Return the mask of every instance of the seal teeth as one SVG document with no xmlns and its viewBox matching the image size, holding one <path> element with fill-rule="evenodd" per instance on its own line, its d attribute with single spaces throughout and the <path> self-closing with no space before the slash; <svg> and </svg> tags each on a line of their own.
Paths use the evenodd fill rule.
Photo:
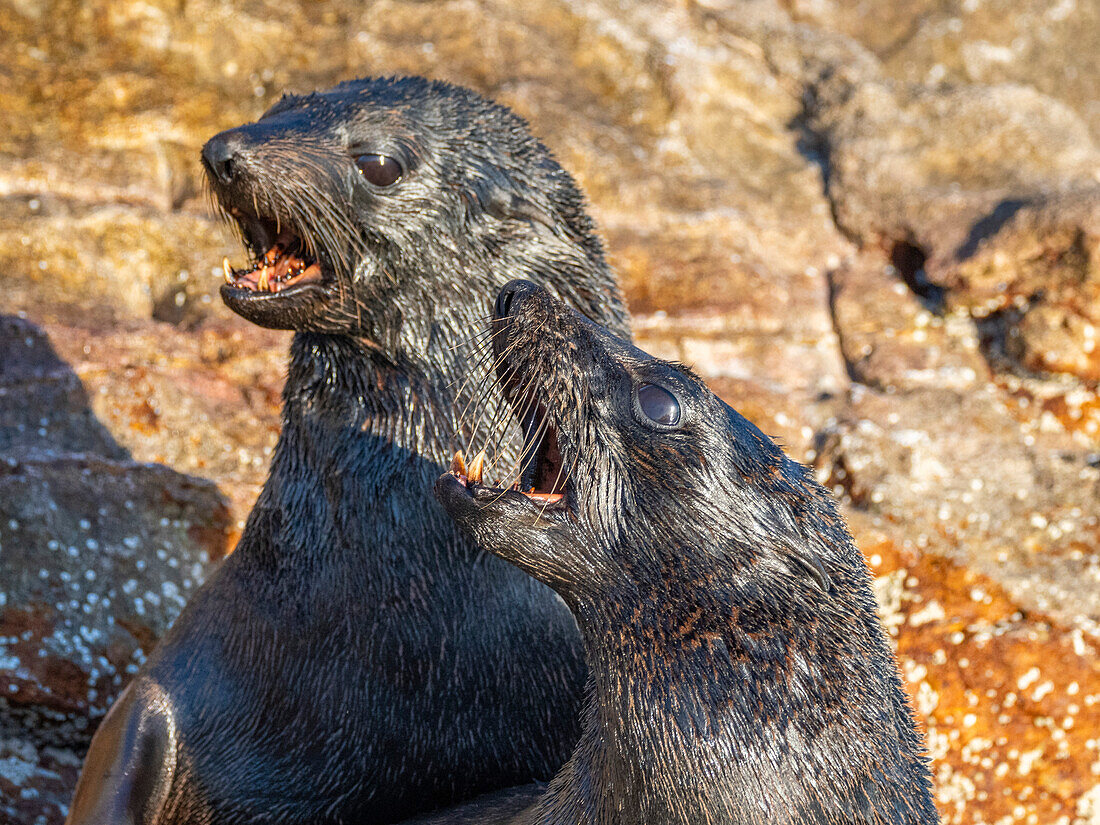
<svg viewBox="0 0 1100 825">
<path fill-rule="evenodd" d="M 268 266 L 265 264 L 261 269 L 257 284 L 257 289 L 260 291 L 267 291 L 269 287 L 269 283 Z"/>
<path fill-rule="evenodd" d="M 486 455 L 483 449 L 475 457 L 469 466 L 468 479 L 472 482 L 482 484 L 482 476 Z"/>
<path fill-rule="evenodd" d="M 456 475 L 467 475 L 467 471 L 462 450 L 459 450 L 454 453 L 450 467 L 451 472 Z"/>
<path fill-rule="evenodd" d="M 227 257 L 223 257 L 223 271 L 225 283 L 230 285 L 234 284 L 234 280 L 231 268 Z"/>
</svg>

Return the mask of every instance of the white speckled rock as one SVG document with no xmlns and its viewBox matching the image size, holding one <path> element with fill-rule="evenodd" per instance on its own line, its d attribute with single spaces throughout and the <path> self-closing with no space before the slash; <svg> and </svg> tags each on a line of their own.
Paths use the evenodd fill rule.
<svg viewBox="0 0 1100 825">
<path fill-rule="evenodd" d="M 0 682 L 0 822 L 33 821 L 40 815 L 55 820 L 68 802 L 75 771 L 96 719 L 103 715 L 153 643 L 179 613 L 190 591 L 201 583 L 211 559 L 223 553 L 228 514 L 224 499 L 210 482 L 185 476 L 162 465 L 133 462 L 91 413 L 82 384 L 53 351 L 45 335 L 27 321 L 0 317 Z"/>
</svg>

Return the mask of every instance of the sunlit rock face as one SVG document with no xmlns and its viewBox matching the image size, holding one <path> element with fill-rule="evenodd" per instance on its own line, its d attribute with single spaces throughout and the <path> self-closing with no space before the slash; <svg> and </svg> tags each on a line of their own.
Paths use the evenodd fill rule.
<svg viewBox="0 0 1100 825">
<path fill-rule="evenodd" d="M 818 472 L 840 497 L 877 582 L 877 593 L 931 749 L 944 822 L 1093 825 L 1100 820 L 1100 175 L 1096 7 L 1084 2 L 875 3 L 840 0 L 666 3 L 532 2 L 175 4 L 0 2 L 0 269 L 0 822 L 60 824 L 84 747 L 99 718 L 215 560 L 230 548 L 262 482 L 276 434 L 287 338 L 232 317 L 217 298 L 222 256 L 241 259 L 240 245 L 211 215 L 202 193 L 199 148 L 214 133 L 258 116 L 285 90 L 305 91 L 363 74 L 418 73 L 466 84 L 520 111 L 584 186 L 635 314 L 635 330 L 644 349 L 693 364 L 724 397 Z"/>
</svg>

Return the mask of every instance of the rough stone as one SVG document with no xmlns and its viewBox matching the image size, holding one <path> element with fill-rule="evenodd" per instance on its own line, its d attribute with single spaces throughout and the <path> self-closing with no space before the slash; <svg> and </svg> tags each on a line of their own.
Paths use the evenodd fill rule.
<svg viewBox="0 0 1100 825">
<path fill-rule="evenodd" d="M 313 3 L 271 0 L 256 3 L 0 0 L 0 150 L 0 406 L 0 821 L 60 824 L 83 744 L 112 696 L 213 560 L 230 546 L 263 481 L 277 429 L 287 338 L 232 318 L 216 297 L 222 255 L 240 259 L 240 244 L 208 212 L 197 151 L 213 132 L 256 117 L 285 90 L 305 91 L 366 73 L 414 72 L 467 84 L 519 110 L 584 186 L 628 295 L 641 345 L 689 365 L 837 491 L 877 581 L 877 592 L 933 755 L 939 805 L 948 825 L 1096 825 L 1100 810 L 1100 603 L 1100 397 L 1097 195 L 1100 13 L 1082 0 L 922 0 L 901 4 L 848 0 L 702 0 L 625 4 L 604 0 Z"/>
<path fill-rule="evenodd" d="M 1100 555 L 1094 551 L 1100 536 L 1100 470 L 1094 454 L 1080 448 L 1073 436 L 1040 420 L 1020 420 L 1001 392 L 987 384 L 963 392 L 935 387 L 888 393 L 857 385 L 839 421 L 822 430 L 818 461 L 823 481 L 861 510 L 897 525 L 900 540 L 951 558 L 998 583 L 1024 608 L 1049 615 L 1095 638 L 1100 630 Z"/>
<path fill-rule="evenodd" d="M 1083 121 L 1065 105 L 1026 86 L 916 87 L 882 79 L 854 84 L 842 77 L 819 85 L 813 125 L 823 133 L 828 145 L 828 189 L 840 227 L 866 244 L 877 241 L 915 244 L 928 255 L 966 242 L 964 233 L 1005 201 L 1064 191 L 1094 183 L 1100 170 L 1100 156 Z"/>
<path fill-rule="evenodd" d="M 230 517 L 224 499 L 210 481 L 185 476 L 163 465 L 136 463 L 94 414 L 81 381 L 57 354 L 45 333 L 26 320 L 0 315 L 0 675 L 0 813 L 5 821 L 60 820 L 65 810 L 82 753 L 95 725 L 207 573 L 208 563 L 224 554 Z"/>
<path fill-rule="evenodd" d="M 799 19 L 812 20 L 856 38 L 880 58 L 887 74 L 902 81 L 931 84 L 993 84 L 1008 83 L 1028 85 L 1069 105 L 1087 121 L 1095 137 L 1100 135 L 1100 7 L 1086 0 L 966 0 L 959 2 L 924 0 L 902 3 L 884 3 L 865 0 L 800 0 L 794 4 Z"/>
<path fill-rule="evenodd" d="M 869 251 L 847 262 L 830 274 L 833 312 L 844 360 L 853 379 L 862 384 L 886 391 L 939 387 L 963 393 L 978 388 L 990 379 L 990 370 L 981 350 L 972 320 L 966 312 L 942 313 L 934 295 L 923 299 L 900 277 L 898 265 L 885 256 Z"/>
<path fill-rule="evenodd" d="M 931 280 L 943 285 L 951 303 L 968 311 L 986 331 L 991 355 L 1002 369 L 1041 375 L 1057 374 L 1079 379 L 1083 386 L 1095 389 L 1100 382 L 1100 248 L 1100 187 L 1069 196 L 1032 202 L 1007 202 L 984 236 L 929 267 Z"/>
</svg>

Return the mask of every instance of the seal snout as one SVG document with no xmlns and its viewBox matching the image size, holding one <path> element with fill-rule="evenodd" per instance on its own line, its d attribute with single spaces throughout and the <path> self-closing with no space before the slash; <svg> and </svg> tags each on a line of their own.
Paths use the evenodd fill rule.
<svg viewBox="0 0 1100 825">
<path fill-rule="evenodd" d="M 264 303 L 278 294 L 325 284 L 329 279 L 317 245 L 310 240 L 317 233 L 280 213 L 263 197 L 255 197 L 265 173 L 255 153 L 258 126 L 253 124 L 224 131 L 207 141 L 202 150 L 201 157 L 213 195 L 225 217 L 235 223 L 249 252 L 250 262 L 244 267 L 232 267 L 228 259 L 223 260 L 222 267 L 227 291 L 222 292 L 230 306 L 238 311 L 255 298 Z M 264 317 L 252 317 L 255 322 L 265 324 Z"/>
<path fill-rule="evenodd" d="M 217 182 L 223 185 L 228 185 L 232 182 L 236 169 L 236 161 L 240 146 L 240 140 L 237 130 L 229 130 L 220 133 L 209 140 L 204 146 L 201 153 L 202 161 L 208 172 Z"/>
<path fill-rule="evenodd" d="M 496 363 L 496 379 L 522 432 L 522 448 L 515 465 L 505 471 L 497 487 L 485 487 L 482 472 L 496 462 L 485 463 L 485 451 L 479 452 L 467 468 L 463 454 L 458 451 L 452 461 L 450 474 L 473 490 L 485 489 L 497 496 L 511 492 L 517 493 L 543 507 L 551 506 L 564 507 L 571 468 L 567 466 L 559 441 L 561 410 L 551 403 L 541 376 L 530 371 L 529 356 L 536 337 L 545 333 L 543 324 L 532 327 L 523 310 L 530 300 L 550 306 L 553 300 L 547 290 L 529 281 L 517 279 L 509 282 L 499 291 L 493 305 L 494 330 L 492 340 Z"/>
<path fill-rule="evenodd" d="M 513 309 L 518 309 L 517 299 L 529 297 L 538 293 L 546 293 L 546 290 L 531 282 L 523 279 L 513 279 L 504 285 L 498 294 L 494 306 L 494 319 L 501 320 L 508 318 Z"/>
<path fill-rule="evenodd" d="M 290 101 L 281 112 L 213 135 L 200 152 L 207 188 L 216 209 L 241 238 L 247 258 L 244 262 L 222 261 L 222 299 L 231 310 L 258 325 L 278 329 L 345 330 L 360 323 L 363 304 L 352 299 L 346 282 L 368 257 L 357 217 L 338 183 L 354 165 L 330 135 L 316 133 L 301 107 L 295 108 Z"/>
<path fill-rule="evenodd" d="M 223 187 L 231 187 L 247 183 L 249 178 L 256 171 L 250 168 L 259 156 L 271 154 L 270 142 L 279 139 L 278 133 L 261 123 L 251 123 L 225 130 L 211 137 L 204 145 L 201 151 L 201 160 L 212 182 Z"/>
</svg>

